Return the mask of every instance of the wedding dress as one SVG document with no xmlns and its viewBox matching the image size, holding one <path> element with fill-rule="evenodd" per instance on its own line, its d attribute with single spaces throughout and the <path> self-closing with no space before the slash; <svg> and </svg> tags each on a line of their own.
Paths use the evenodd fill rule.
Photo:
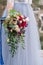
<svg viewBox="0 0 43 65">
<path fill-rule="evenodd" d="M 28 17 L 29 17 L 28 27 L 26 28 L 25 35 L 25 41 L 24 39 L 25 43 L 25 49 L 23 50 L 19 44 L 19 46 L 16 53 L 12 59 L 12 57 L 9 51 L 9 47 L 7 43 L 6 42 L 6 38 L 7 36 L 5 34 L 4 28 L 2 25 L 2 52 L 4 63 L 4 65 L 41 65 L 41 61 L 40 52 L 41 47 L 40 49 L 40 43 L 38 29 L 37 25 L 34 15 L 33 10 L 30 4 L 28 3 L 30 2 L 27 3 L 23 1 L 24 2 L 15 2 L 14 5 L 14 9 L 20 12 L 24 15 Z M 7 15 L 7 7 L 4 12 L 3 17 L 6 17 Z M 10 0 L 8 0 L 8 1 L 9 1 Z M 12 0 L 12 1 L 13 1 L 14 0 Z"/>
</svg>

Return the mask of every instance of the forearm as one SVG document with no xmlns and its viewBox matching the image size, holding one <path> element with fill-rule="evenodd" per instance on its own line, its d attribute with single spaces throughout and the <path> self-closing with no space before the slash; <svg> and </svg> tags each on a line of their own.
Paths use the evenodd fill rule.
<svg viewBox="0 0 43 65">
<path fill-rule="evenodd" d="M 9 11 L 13 9 L 14 5 L 14 0 L 7 0 L 7 6 L 8 14 L 9 16 Z"/>
</svg>

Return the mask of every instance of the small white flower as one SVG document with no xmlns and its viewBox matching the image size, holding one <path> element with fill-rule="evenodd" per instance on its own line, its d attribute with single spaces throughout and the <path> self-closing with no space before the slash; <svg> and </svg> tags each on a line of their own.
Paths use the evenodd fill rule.
<svg viewBox="0 0 43 65">
<path fill-rule="evenodd" d="M 12 28 L 10 31 L 12 32 Z"/>
<path fill-rule="evenodd" d="M 28 18 L 27 16 L 26 21 L 29 21 L 29 17 Z"/>
<path fill-rule="evenodd" d="M 9 42 L 9 38 L 8 37 L 7 42 Z"/>
<path fill-rule="evenodd" d="M 22 21 L 19 22 L 22 23 Z"/>
<path fill-rule="evenodd" d="M 24 22 L 27 20 L 23 19 L 23 23 Z"/>
</svg>

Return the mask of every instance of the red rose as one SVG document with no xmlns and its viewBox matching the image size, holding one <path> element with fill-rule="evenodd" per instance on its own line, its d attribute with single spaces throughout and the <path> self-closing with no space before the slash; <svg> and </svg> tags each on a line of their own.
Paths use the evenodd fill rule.
<svg viewBox="0 0 43 65">
<path fill-rule="evenodd" d="M 21 22 L 18 26 L 21 28 L 22 27 L 22 23 Z"/>
<path fill-rule="evenodd" d="M 26 21 L 24 22 L 22 22 L 22 27 L 27 27 L 27 25 Z"/>
<path fill-rule="evenodd" d="M 24 22 L 23 22 L 18 25 L 21 29 L 22 26 L 23 28 L 26 27 L 27 27 L 27 25 L 26 21 Z"/>
<path fill-rule="evenodd" d="M 22 18 L 23 17 L 19 16 L 19 20 L 22 20 Z"/>
</svg>

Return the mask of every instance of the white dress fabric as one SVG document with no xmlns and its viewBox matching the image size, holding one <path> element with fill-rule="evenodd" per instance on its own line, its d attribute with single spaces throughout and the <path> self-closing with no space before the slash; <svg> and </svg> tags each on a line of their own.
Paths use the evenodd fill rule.
<svg viewBox="0 0 43 65">
<path fill-rule="evenodd" d="M 4 65 L 41 65 L 41 61 L 40 52 L 41 47 L 40 49 L 40 43 L 38 29 L 37 25 L 34 15 L 33 10 L 30 4 L 28 3 L 22 3 L 20 2 L 16 3 L 15 1 L 14 5 L 14 9 L 20 12 L 24 15 L 28 17 L 29 17 L 30 22 L 29 20 L 28 25 L 27 29 L 26 27 L 25 37 L 24 42 L 25 40 L 25 49 L 23 50 L 21 46 L 20 47 L 20 43 L 16 53 L 12 59 L 12 57 L 9 51 L 9 47 L 7 43 L 6 42 L 6 38 L 7 36 L 5 34 L 4 28 L 2 25 L 2 51 L 4 63 Z M 7 9 L 5 9 L 3 16 L 4 17 L 8 16 L 7 15 Z"/>
</svg>

